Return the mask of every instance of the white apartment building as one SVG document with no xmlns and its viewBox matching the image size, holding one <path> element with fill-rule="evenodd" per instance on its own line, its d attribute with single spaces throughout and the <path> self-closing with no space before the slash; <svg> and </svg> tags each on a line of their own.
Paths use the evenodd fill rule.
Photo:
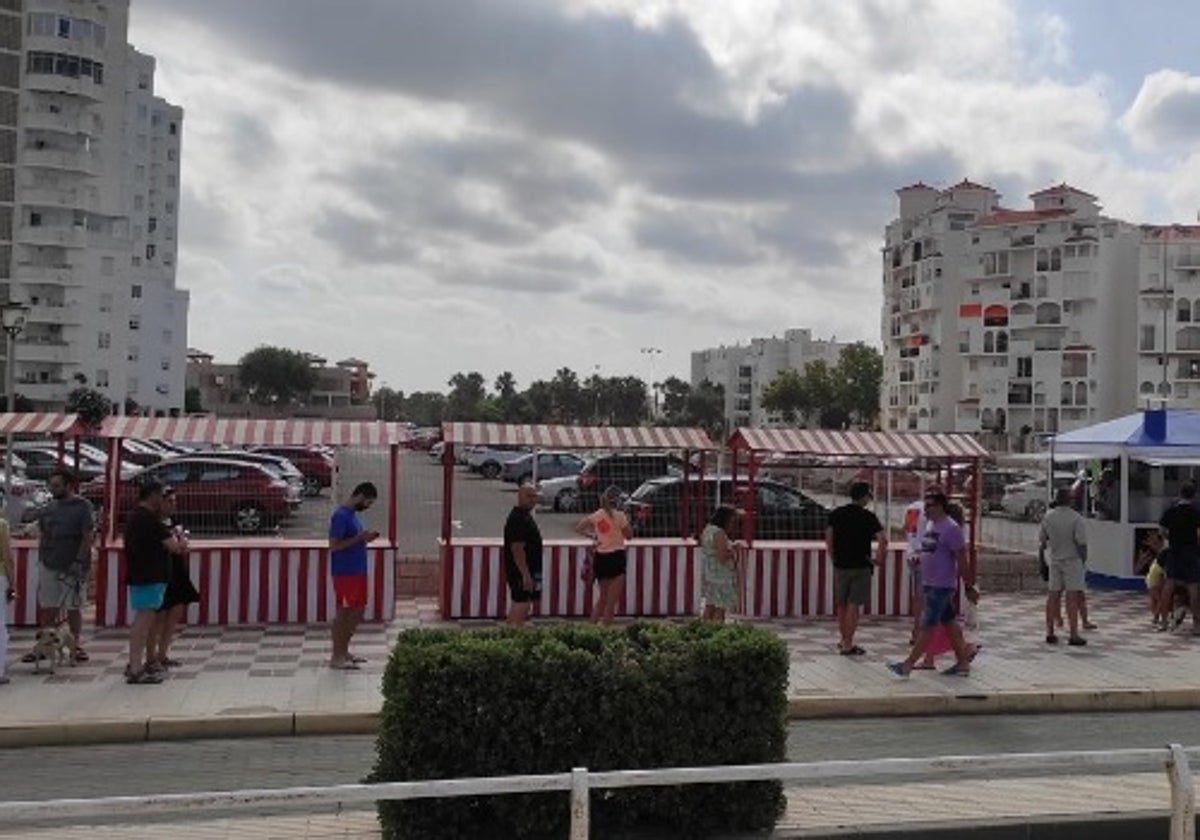
<svg viewBox="0 0 1200 840">
<path fill-rule="evenodd" d="M 1138 406 L 1165 404 L 1174 407 L 1200 409 L 1200 225 L 1147 226 L 1143 226 L 1138 268 L 1137 399 Z"/>
<path fill-rule="evenodd" d="M 781 372 L 787 370 L 803 371 L 808 362 L 820 359 L 832 366 L 837 364 L 842 350 L 848 344 L 836 342 L 836 337 L 829 340 L 813 339 L 811 329 L 789 329 L 783 337 L 755 338 L 745 345 L 723 346 L 693 352 L 691 360 L 691 383 L 693 388 L 706 380 L 724 387 L 726 424 L 730 428 L 771 425 L 778 420 L 763 409 L 761 403 L 763 389 Z"/>
<path fill-rule="evenodd" d="M 16 347 L 17 392 L 45 408 L 60 407 L 71 389 L 84 380 L 121 406 L 131 400 L 142 411 L 166 412 L 183 408 L 188 296 L 175 288 L 175 275 L 182 112 L 153 94 L 154 61 L 127 44 L 129 0 L 25 0 L 16 185 L 16 219 L 9 300 L 30 305 L 28 321 Z"/>
<path fill-rule="evenodd" d="M 1030 195 L 1032 209 L 1012 210 L 1000 206 L 996 191 L 966 181 L 942 192 L 920 184 L 900 190 L 900 218 L 889 224 L 884 259 L 884 384 L 881 397 L 885 429 L 975 432 L 997 449 L 1029 448 L 1038 435 L 1077 428 L 1131 411 L 1136 365 L 1135 333 L 1126 320 L 1137 305 L 1137 272 L 1141 233 L 1137 227 L 1102 215 L 1095 196 L 1063 184 Z"/>
</svg>

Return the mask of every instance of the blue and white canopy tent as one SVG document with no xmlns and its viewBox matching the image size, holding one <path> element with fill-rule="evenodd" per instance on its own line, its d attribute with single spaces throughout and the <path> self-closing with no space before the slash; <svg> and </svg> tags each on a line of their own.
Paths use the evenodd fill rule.
<svg viewBox="0 0 1200 840">
<path fill-rule="evenodd" d="M 1115 462 L 1119 478 L 1120 500 L 1118 521 L 1088 519 L 1089 583 L 1138 589 L 1143 583 L 1135 570 L 1138 551 L 1148 532 L 1154 531 L 1163 510 L 1177 497 L 1179 485 L 1197 472 L 1192 467 L 1200 468 L 1200 411 L 1180 409 L 1157 409 L 1137 413 L 1058 435 L 1051 442 L 1051 458 L 1058 460 L 1106 460 Z"/>
</svg>

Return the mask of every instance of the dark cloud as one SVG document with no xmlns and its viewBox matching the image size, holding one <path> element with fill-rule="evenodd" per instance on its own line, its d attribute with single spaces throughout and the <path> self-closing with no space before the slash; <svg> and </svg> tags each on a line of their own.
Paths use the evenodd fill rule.
<svg viewBox="0 0 1200 840">
<path fill-rule="evenodd" d="M 255 172 L 260 170 L 279 159 L 279 149 L 273 133 L 267 121 L 253 114 L 246 112 L 239 112 L 231 115 L 224 125 L 223 139 L 230 145 L 231 157 L 249 172 Z"/>
<path fill-rule="evenodd" d="M 334 246 L 349 260 L 360 263 L 381 263 L 388 264 L 408 260 L 415 256 L 416 252 L 409 242 L 401 237 L 388 225 L 372 217 L 350 212 L 334 207 L 323 209 L 313 229 L 314 235 Z"/>
<path fill-rule="evenodd" d="M 620 313 L 633 315 L 666 312 L 680 312 L 664 294 L 660 287 L 646 282 L 636 282 L 631 284 L 619 285 L 615 284 L 593 287 L 581 297 L 584 302 Z"/>
<path fill-rule="evenodd" d="M 560 295 L 575 291 L 581 284 L 577 277 L 554 271 L 542 270 L 529 265 L 501 264 L 493 267 L 458 267 L 432 272 L 436 280 L 447 286 L 470 287 L 512 293 L 527 293 L 541 295 Z"/>
<path fill-rule="evenodd" d="M 220 251 L 233 246 L 233 227 L 226 209 L 217 198 L 199 193 L 185 180 L 182 186 L 179 206 L 180 222 L 180 241 L 186 243 L 188 247 Z"/>
<path fill-rule="evenodd" d="M 684 207 L 670 210 L 655 209 L 642 212 L 634 225 L 633 233 L 636 241 L 641 247 L 662 253 L 673 259 L 722 266 L 742 265 L 753 262 L 757 257 L 756 250 L 745 241 L 743 224 L 723 218 L 723 215 Z"/>
</svg>

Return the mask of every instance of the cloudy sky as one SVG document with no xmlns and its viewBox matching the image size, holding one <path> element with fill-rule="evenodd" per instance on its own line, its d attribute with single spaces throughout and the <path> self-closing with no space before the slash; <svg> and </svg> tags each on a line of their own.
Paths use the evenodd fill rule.
<svg viewBox="0 0 1200 840">
<path fill-rule="evenodd" d="M 654 375 L 687 374 L 690 350 L 804 326 L 841 339 L 878 340 L 878 247 L 899 186 L 916 180 L 946 186 L 965 176 L 997 185 L 1009 206 L 1025 206 L 1028 192 L 1064 180 L 1098 194 L 1109 212 L 1136 221 L 1194 221 L 1200 202 L 1200 66 L 1194 48 L 1195 0 L 1159 0 L 1152 7 L 1114 0 L 206 0 L 132 0 L 131 41 L 159 58 L 158 92 L 185 107 L 180 284 L 192 289 L 191 344 L 229 360 L 263 342 L 369 360 L 389 385 L 406 390 L 442 388 L 455 370 L 514 371 L 522 384 L 567 365 L 586 374 L 653 373 L 644 347 L 661 348 Z"/>
</svg>

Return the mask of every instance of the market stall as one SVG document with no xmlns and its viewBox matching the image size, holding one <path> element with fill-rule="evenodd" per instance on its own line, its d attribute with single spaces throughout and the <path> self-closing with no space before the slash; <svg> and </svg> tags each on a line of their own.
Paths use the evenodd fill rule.
<svg viewBox="0 0 1200 840">
<path fill-rule="evenodd" d="M 1056 436 L 1050 444 L 1054 461 L 1075 460 L 1089 463 L 1093 480 L 1086 505 L 1088 545 L 1088 580 L 1091 585 L 1136 589 L 1145 585 L 1137 569 L 1139 549 L 1149 533 L 1156 531 L 1162 514 L 1178 497 L 1182 484 L 1200 479 L 1200 411 L 1177 409 L 1159 409 L 1133 414 Z M 1104 476 L 1111 477 L 1112 486 L 1105 491 Z"/>
<path fill-rule="evenodd" d="M 119 516 L 131 503 L 129 481 L 120 476 L 121 441 L 125 439 L 167 440 L 193 445 L 231 447 L 278 446 L 331 447 L 337 454 L 331 497 L 306 501 L 317 524 L 325 520 L 342 495 L 360 480 L 372 479 L 380 483 L 380 500 L 365 516 L 367 528 L 380 531 L 381 538 L 369 546 L 367 621 L 388 620 L 395 615 L 395 583 L 399 518 L 398 504 L 399 448 L 411 438 L 408 429 L 397 424 L 346 421 L 112 417 L 103 424 L 99 434 L 108 442 L 109 454 L 104 500 L 122 499 L 120 503 L 104 505 L 96 572 L 96 621 L 99 626 L 121 626 L 129 620 L 125 590 L 125 558 L 118 527 Z M 227 625 L 327 622 L 334 614 L 334 597 L 329 575 L 329 551 L 323 539 L 289 537 L 284 529 L 222 539 L 193 534 L 189 559 L 190 574 L 200 593 L 200 602 L 188 608 L 188 624 Z"/>
<path fill-rule="evenodd" d="M 746 512 L 745 536 L 750 548 L 743 578 L 744 613 L 750 617 L 823 616 L 834 614 L 832 569 L 823 540 L 772 542 L 755 539 L 764 516 L 764 494 L 758 492 L 764 468 L 781 461 L 810 470 L 854 467 L 887 468 L 901 460 L 908 469 L 918 469 L 963 506 L 971 556 L 977 556 L 980 468 L 990 454 L 972 437 L 960 434 L 943 434 L 747 428 L 736 431 L 728 443 L 733 455 L 733 480 L 736 497 Z M 870 615 L 909 615 L 911 596 L 902 543 L 893 543 L 884 566 L 876 570 L 871 601 L 864 613 Z"/>
<path fill-rule="evenodd" d="M 443 618 L 462 619 L 501 618 L 510 608 L 503 572 L 501 535 L 465 538 L 455 534 L 454 496 L 457 450 L 463 447 L 523 447 L 533 451 L 548 450 L 619 453 L 673 452 L 684 470 L 703 474 L 713 444 L 705 432 L 697 429 L 541 426 L 470 423 L 446 423 L 443 427 L 443 480 L 441 537 L 442 581 L 440 603 Z M 679 510 L 678 538 L 635 540 L 629 545 L 625 595 L 618 612 L 625 615 L 674 616 L 697 614 L 699 607 L 698 557 L 695 540 L 684 536 L 700 527 L 698 499 L 687 500 L 687 481 Z M 590 543 L 577 539 L 546 539 L 541 603 L 535 605 L 534 615 L 580 617 L 589 615 L 594 595 L 580 574 Z"/>
</svg>

